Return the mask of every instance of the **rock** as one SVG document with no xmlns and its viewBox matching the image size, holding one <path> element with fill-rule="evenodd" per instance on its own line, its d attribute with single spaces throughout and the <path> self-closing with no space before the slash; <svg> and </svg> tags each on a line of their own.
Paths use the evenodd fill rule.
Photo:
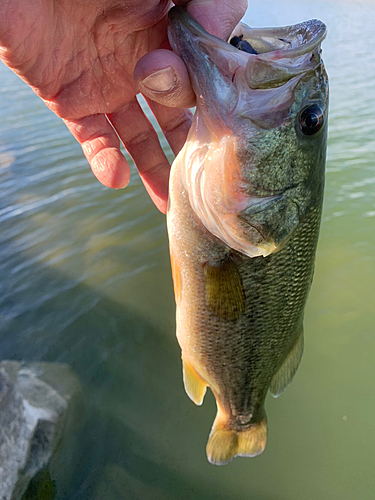
<svg viewBox="0 0 375 500">
<path fill-rule="evenodd" d="M 1 361 L 0 366 L 0 500 L 20 500 L 30 481 L 36 474 L 47 466 L 62 435 L 64 427 L 68 427 L 71 411 L 81 397 L 81 391 L 79 381 L 68 365 L 49 363 L 34 363 L 26 364 L 13 361 Z"/>
</svg>

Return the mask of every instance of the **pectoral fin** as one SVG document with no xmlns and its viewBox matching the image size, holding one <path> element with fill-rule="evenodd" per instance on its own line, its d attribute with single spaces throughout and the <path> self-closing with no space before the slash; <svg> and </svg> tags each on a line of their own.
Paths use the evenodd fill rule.
<svg viewBox="0 0 375 500">
<path fill-rule="evenodd" d="M 273 396 L 277 397 L 288 387 L 292 380 L 299 366 L 302 357 L 303 351 L 304 341 L 303 330 L 301 327 L 301 332 L 297 340 L 285 359 L 283 363 L 272 379 L 270 386 L 270 391 Z"/>
<path fill-rule="evenodd" d="M 205 283 L 205 297 L 207 306 L 216 314 L 222 318 L 228 320 L 237 320 L 243 312 L 245 307 L 245 296 L 241 276 L 236 265 L 230 256 L 228 259 L 216 265 L 206 263 L 204 267 Z"/>
<path fill-rule="evenodd" d="M 203 401 L 207 389 L 207 385 L 187 360 L 183 360 L 183 379 L 186 393 L 190 398 L 196 405 L 202 405 Z"/>
</svg>

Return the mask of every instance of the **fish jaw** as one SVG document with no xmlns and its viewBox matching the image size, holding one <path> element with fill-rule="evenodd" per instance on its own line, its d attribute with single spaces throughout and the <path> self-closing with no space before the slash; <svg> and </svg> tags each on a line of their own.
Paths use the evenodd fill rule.
<svg viewBox="0 0 375 500">
<path fill-rule="evenodd" d="M 247 27 L 240 27 L 262 53 L 256 54 L 246 53 L 209 34 L 182 8 L 176 7 L 170 11 L 169 39 L 173 49 L 180 54 L 187 66 L 197 99 L 197 112 L 182 154 L 185 165 L 183 184 L 188 192 L 191 205 L 205 227 L 228 246 L 250 257 L 266 256 L 278 251 L 284 246 L 306 214 L 312 197 L 322 197 L 322 176 L 320 172 L 317 190 L 310 180 L 315 178 L 308 169 L 313 170 L 319 159 L 310 162 L 303 173 L 296 173 L 293 165 L 300 160 L 298 150 L 305 138 L 299 137 L 294 122 L 299 119 L 296 103 L 297 94 L 301 110 L 309 104 L 315 89 L 309 93 L 310 88 L 319 87 L 322 70 L 320 44 L 326 33 L 325 24 L 315 20 L 284 28 L 254 30 Z M 275 149 L 291 150 L 290 158 L 285 158 L 285 165 L 276 166 L 284 172 L 284 176 L 268 171 L 273 167 L 263 153 L 259 154 L 262 142 L 276 144 Z M 320 141 L 323 156 L 325 148 L 326 123 Z M 323 109 L 327 109 L 326 95 L 317 99 Z M 270 168 L 264 173 L 264 164 Z M 266 182 L 273 177 L 274 183 Z"/>
<path fill-rule="evenodd" d="M 168 34 L 170 43 L 174 51 L 181 56 L 187 66 L 192 85 L 197 97 L 197 106 L 207 111 L 207 117 L 211 117 L 209 125 L 217 124 L 219 135 L 222 135 L 221 129 L 230 129 L 226 121 L 231 115 L 237 104 L 238 94 L 232 83 L 232 77 L 237 68 L 246 66 L 246 57 L 238 50 L 206 32 L 183 8 L 177 6 L 169 11 L 169 21 Z M 228 50 L 232 57 L 228 58 Z"/>
</svg>

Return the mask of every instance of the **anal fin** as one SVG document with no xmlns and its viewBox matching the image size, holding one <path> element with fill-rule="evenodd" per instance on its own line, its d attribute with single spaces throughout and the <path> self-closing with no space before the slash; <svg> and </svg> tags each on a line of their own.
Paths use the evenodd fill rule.
<svg viewBox="0 0 375 500">
<path fill-rule="evenodd" d="M 300 364 L 303 352 L 304 341 L 303 328 L 302 328 L 299 336 L 292 348 L 287 355 L 283 363 L 276 373 L 273 377 L 270 386 L 270 391 L 273 396 L 277 397 L 288 387 L 292 380 Z"/>
<path fill-rule="evenodd" d="M 203 402 L 204 397 L 206 393 L 207 388 L 207 384 L 203 380 L 197 373 L 190 363 L 183 359 L 183 379 L 186 393 L 195 404 L 200 406 Z"/>
</svg>

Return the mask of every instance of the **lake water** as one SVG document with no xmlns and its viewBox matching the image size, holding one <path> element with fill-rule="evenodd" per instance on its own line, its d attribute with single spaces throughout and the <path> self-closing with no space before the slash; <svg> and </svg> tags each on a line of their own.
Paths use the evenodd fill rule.
<svg viewBox="0 0 375 500">
<path fill-rule="evenodd" d="M 165 219 L 153 206 L 134 171 L 128 189 L 114 192 L 100 185 L 93 177 L 79 147 L 65 127 L 19 79 L 0 64 L 0 359 L 34 360 L 69 363 L 80 378 L 86 399 L 86 423 L 62 446 L 50 470 L 56 482 L 58 500 L 182 499 L 274 500 L 373 499 L 375 494 L 374 456 L 375 442 L 375 299 L 375 1 L 252 0 L 245 21 L 252 26 L 291 24 L 316 17 L 328 24 L 329 34 L 322 49 L 331 84 L 330 120 L 325 205 L 313 287 L 307 305 L 305 321 L 306 342 L 304 358 L 292 385 L 278 400 L 268 397 L 266 406 L 269 423 L 269 439 L 265 453 L 254 459 L 236 459 L 226 467 L 214 467 L 205 460 L 205 445 L 215 413 L 214 399 L 209 393 L 202 407 L 197 407 L 186 397 L 182 383 L 180 353 L 175 337 L 174 308 Z"/>
</svg>

